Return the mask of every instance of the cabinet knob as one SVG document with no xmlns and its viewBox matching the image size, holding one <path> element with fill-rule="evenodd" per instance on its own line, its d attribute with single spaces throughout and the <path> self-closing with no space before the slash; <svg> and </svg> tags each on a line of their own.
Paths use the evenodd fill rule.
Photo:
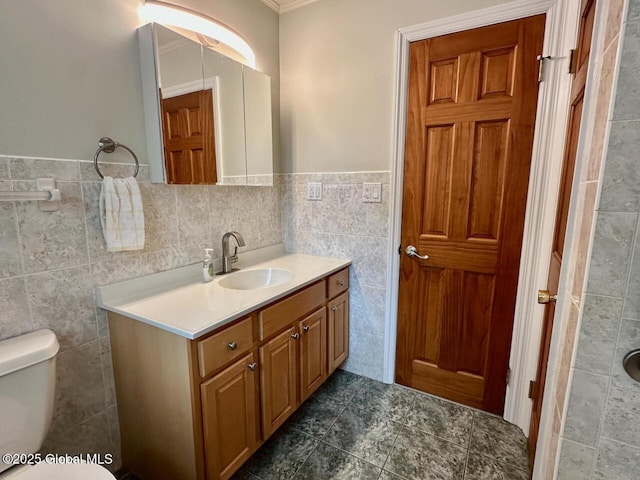
<svg viewBox="0 0 640 480">
<path fill-rule="evenodd" d="M 337 306 L 333 306 L 332 308 L 331 306 L 331 310 L 335 312 L 336 310 L 337 312 Z"/>
<path fill-rule="evenodd" d="M 251 371 L 255 371 L 257 367 L 257 363 L 254 362 L 254 363 L 249 364 L 248 367 Z"/>
<path fill-rule="evenodd" d="M 300 334 L 296 332 L 291 334 L 291 338 L 296 339 L 300 338 Z"/>
<path fill-rule="evenodd" d="M 338 282 L 339 286 L 345 286 L 345 281 L 343 280 L 341 280 Z"/>
<path fill-rule="evenodd" d="M 237 344 L 236 342 L 232 342 L 227 345 L 227 346 L 229 350 L 236 350 L 237 348 Z"/>
<path fill-rule="evenodd" d="M 310 328 L 308 325 L 304 325 L 303 327 L 303 331 L 306 332 L 307 332 L 311 329 Z"/>
</svg>

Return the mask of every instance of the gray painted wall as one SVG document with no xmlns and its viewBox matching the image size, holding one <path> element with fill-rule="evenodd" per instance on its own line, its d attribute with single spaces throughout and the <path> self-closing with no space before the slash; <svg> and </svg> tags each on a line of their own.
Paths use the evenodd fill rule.
<svg viewBox="0 0 640 480">
<path fill-rule="evenodd" d="M 0 154 L 57 158 L 90 159 L 95 152 L 99 137 L 110 136 L 132 148 L 142 160 L 146 158 L 143 111 L 136 30 L 141 23 L 138 13 L 139 0 L 3 0 L 0 4 L 0 58 L 2 62 L 0 93 L 2 108 L 0 115 Z M 242 34 L 256 51 L 258 69 L 272 76 L 273 112 L 275 159 L 279 158 L 279 82 L 278 15 L 258 0 L 218 0 L 214 2 L 183 0 L 179 4 L 202 12 L 218 19 Z M 118 153 L 109 158 L 116 162 Z"/>
<path fill-rule="evenodd" d="M 386 171 L 391 170 L 395 70 L 395 34 L 397 29 L 503 3 L 507 0 L 322 0 L 299 9 L 283 14 L 280 21 L 282 163 L 284 173 Z"/>
</svg>

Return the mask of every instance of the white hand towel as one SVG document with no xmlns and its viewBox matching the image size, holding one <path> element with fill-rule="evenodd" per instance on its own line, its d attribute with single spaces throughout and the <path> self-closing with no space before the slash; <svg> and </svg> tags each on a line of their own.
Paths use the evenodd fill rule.
<svg viewBox="0 0 640 480">
<path fill-rule="evenodd" d="M 131 177 L 115 179 L 106 175 L 103 180 L 100 198 L 100 214 L 103 233 L 109 252 L 116 252 L 143 249 L 145 241 L 144 216 L 142 202 L 139 187 L 135 178 Z"/>
</svg>

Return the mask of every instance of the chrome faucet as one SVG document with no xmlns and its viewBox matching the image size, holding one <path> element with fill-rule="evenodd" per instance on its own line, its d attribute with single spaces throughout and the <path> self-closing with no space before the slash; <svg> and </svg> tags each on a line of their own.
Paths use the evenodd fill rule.
<svg viewBox="0 0 640 480">
<path fill-rule="evenodd" d="M 238 247 L 242 247 L 246 245 L 241 233 L 234 231 L 224 233 L 222 240 L 222 270 L 219 274 L 224 274 L 228 273 L 232 271 L 232 264 L 238 261 L 237 251 Z M 234 250 L 233 254 L 231 254 L 230 249 L 230 239 L 231 237 L 235 238 L 237 245 Z"/>
</svg>

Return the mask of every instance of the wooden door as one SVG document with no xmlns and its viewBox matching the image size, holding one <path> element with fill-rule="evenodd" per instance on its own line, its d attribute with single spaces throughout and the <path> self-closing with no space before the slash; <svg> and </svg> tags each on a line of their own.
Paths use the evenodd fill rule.
<svg viewBox="0 0 640 480">
<path fill-rule="evenodd" d="M 406 140 L 398 321 L 398 340 L 396 358 L 396 382 L 497 414 L 503 412 L 532 149 L 538 90 L 538 57 L 542 52 L 545 16 L 541 15 L 412 43 L 410 53 L 409 97 Z M 429 259 L 423 260 L 403 253 L 410 244 Z"/>
<path fill-rule="evenodd" d="M 291 414 L 297 408 L 298 372 L 297 364 L 298 362 L 297 345 L 300 334 L 293 327 L 280 334 L 260 348 L 261 371 L 260 376 L 262 415 L 263 435 L 265 439 L 273 433 Z"/>
<path fill-rule="evenodd" d="M 536 377 L 531 387 L 531 395 L 533 402 L 528 442 L 530 461 L 532 465 L 536 450 L 546 377 L 550 346 L 555 314 L 555 297 L 558 293 L 559 278 L 562 265 L 562 255 L 564 248 L 569 208 L 583 107 L 592 37 L 596 10 L 596 0 L 583 0 L 581 6 L 581 14 L 577 47 L 574 59 L 575 76 L 572 83 L 571 96 L 571 104 L 559 195 L 558 200 L 554 237 L 547 284 L 547 290 L 550 296 L 545 308 L 540 349 Z M 547 298 L 541 298 L 541 303 L 545 302 Z"/>
<path fill-rule="evenodd" d="M 201 385 L 203 423 L 207 476 L 208 480 L 226 480 L 248 459 L 258 444 L 260 423 L 259 424 L 257 366 L 255 353 L 251 353 Z"/>
<path fill-rule="evenodd" d="M 320 309 L 299 322 L 299 329 L 301 333 L 300 352 L 300 356 L 301 382 L 300 386 L 301 394 L 301 401 L 305 400 L 323 383 L 327 376 L 327 322 L 326 307 Z"/>
<path fill-rule="evenodd" d="M 208 89 L 161 100 L 162 110 L 165 163 L 167 175 L 167 182 L 171 184 L 215 184 L 217 179 L 214 139 L 213 106 L 212 90 Z"/>
<path fill-rule="evenodd" d="M 347 358 L 349 354 L 349 301 L 348 292 L 345 292 L 329 302 L 327 306 L 329 310 L 328 319 L 328 374 L 333 373 Z"/>
</svg>

